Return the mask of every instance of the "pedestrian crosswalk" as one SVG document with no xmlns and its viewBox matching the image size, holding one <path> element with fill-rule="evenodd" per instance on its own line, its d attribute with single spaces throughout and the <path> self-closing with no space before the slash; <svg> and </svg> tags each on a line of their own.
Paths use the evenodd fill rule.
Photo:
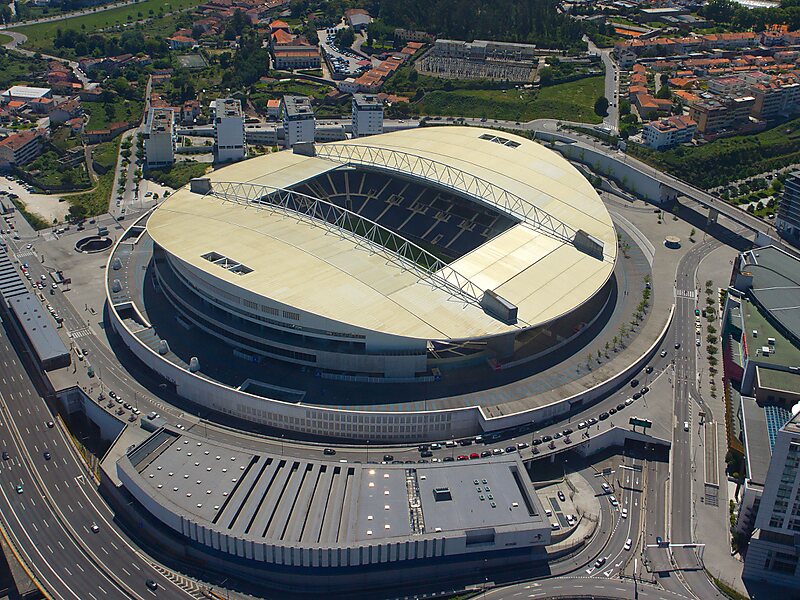
<svg viewBox="0 0 800 600">
<path fill-rule="evenodd" d="M 23 249 L 16 252 L 16 255 L 19 260 L 20 259 L 29 257 L 36 256 L 36 252 L 32 249 Z"/>
<path fill-rule="evenodd" d="M 693 299 L 697 296 L 695 290 L 682 290 L 678 289 L 680 290 L 676 290 L 676 296 L 684 298 Z"/>
<path fill-rule="evenodd" d="M 88 327 L 84 327 L 79 329 L 75 330 L 69 332 L 69 337 L 74 338 L 72 339 L 79 338 L 89 336 L 93 334 L 92 328 Z"/>
</svg>

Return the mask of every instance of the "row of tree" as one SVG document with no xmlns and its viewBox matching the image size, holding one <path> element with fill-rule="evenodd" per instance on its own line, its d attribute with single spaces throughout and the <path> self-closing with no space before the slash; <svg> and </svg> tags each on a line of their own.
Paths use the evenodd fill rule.
<svg viewBox="0 0 800 600">
<path fill-rule="evenodd" d="M 146 38 L 141 31 L 124 31 L 121 36 L 111 36 L 96 34 L 88 34 L 84 31 L 73 29 L 62 30 L 58 28 L 53 44 L 56 49 L 71 49 L 75 56 L 87 56 L 100 58 L 125 54 L 136 54 L 143 52 L 154 58 L 166 56 L 169 48 L 163 40 L 152 38 Z"/>
<path fill-rule="evenodd" d="M 737 30 L 744 31 L 753 29 L 757 31 L 764 30 L 768 25 L 777 24 L 786 24 L 792 30 L 800 30 L 800 0 L 782 0 L 781 6 L 773 8 L 761 8 L 749 9 L 731 0 L 710 0 L 700 11 L 703 16 L 712 21 L 719 24 L 727 24 Z"/>
</svg>

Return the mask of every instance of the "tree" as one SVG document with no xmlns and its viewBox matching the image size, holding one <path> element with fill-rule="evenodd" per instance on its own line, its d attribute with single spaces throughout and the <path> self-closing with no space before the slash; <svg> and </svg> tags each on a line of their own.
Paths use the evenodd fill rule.
<svg viewBox="0 0 800 600">
<path fill-rule="evenodd" d="M 355 34 L 352 28 L 348 27 L 345 27 L 338 30 L 336 34 L 335 41 L 335 45 L 340 48 L 346 48 L 350 47 L 354 44 L 355 40 Z"/>
<path fill-rule="evenodd" d="M 608 112 L 609 102 L 605 96 L 601 96 L 596 99 L 594 106 L 594 110 L 595 114 L 601 117 L 605 117 L 608 116 Z"/>
<path fill-rule="evenodd" d="M 662 85 L 659 89 L 656 94 L 656 98 L 663 99 L 671 99 L 671 91 L 667 85 Z"/>
<path fill-rule="evenodd" d="M 553 78 L 553 69 L 550 67 L 544 67 L 539 70 L 539 76 L 540 84 L 544 86 L 552 84 Z"/>
</svg>

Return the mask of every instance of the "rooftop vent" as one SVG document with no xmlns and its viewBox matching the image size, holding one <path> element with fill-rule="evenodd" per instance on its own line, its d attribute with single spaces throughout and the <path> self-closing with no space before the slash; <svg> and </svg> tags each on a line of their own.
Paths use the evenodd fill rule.
<svg viewBox="0 0 800 600">
<path fill-rule="evenodd" d="M 448 501 L 452 500 L 452 495 L 450 489 L 447 487 L 438 487 L 433 489 L 434 498 L 436 502 Z"/>
</svg>

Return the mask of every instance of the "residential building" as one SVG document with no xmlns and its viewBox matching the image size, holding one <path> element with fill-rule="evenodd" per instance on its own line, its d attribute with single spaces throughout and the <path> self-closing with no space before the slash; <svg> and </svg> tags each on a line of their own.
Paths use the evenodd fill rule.
<svg viewBox="0 0 800 600">
<path fill-rule="evenodd" d="M 283 124 L 284 144 L 286 148 L 292 148 L 296 143 L 313 142 L 315 138 L 315 120 L 309 97 L 300 96 L 287 96 L 282 97 L 281 112 Z"/>
<path fill-rule="evenodd" d="M 200 113 L 200 103 L 196 100 L 186 100 L 181 107 L 180 116 L 181 123 L 188 125 L 194 123 L 194 121 Z"/>
<path fill-rule="evenodd" d="M 379 134 L 383 132 L 383 104 L 378 100 L 377 96 L 357 93 L 353 95 L 352 102 L 352 133 L 353 137 L 361 137 L 371 135 Z"/>
<path fill-rule="evenodd" d="M 757 84 L 751 87 L 751 92 L 755 100 L 752 110 L 753 116 L 759 119 L 772 119 L 787 116 L 800 111 L 800 83 L 794 82 L 784 82 L 771 78 L 770 82 Z"/>
<path fill-rule="evenodd" d="M 166 39 L 171 50 L 176 50 L 192 48 L 193 46 L 197 45 L 197 41 L 193 38 L 181 35 L 174 35 Z"/>
<path fill-rule="evenodd" d="M 281 21 L 273 21 L 270 27 L 270 47 L 272 54 L 274 68 L 283 70 L 302 69 L 313 69 L 321 67 L 321 60 L 318 48 L 308 42 L 305 37 L 292 34 L 289 30 L 289 26 Z"/>
<path fill-rule="evenodd" d="M 151 108 L 148 117 L 147 128 L 144 134 L 145 162 L 147 167 L 152 168 L 165 167 L 174 163 L 176 140 L 173 109 L 167 108 Z"/>
<path fill-rule="evenodd" d="M 715 133 L 723 131 L 736 131 L 748 123 L 750 114 L 755 101 L 754 96 L 744 96 L 740 97 L 721 97 L 717 99 L 702 100 L 689 106 L 689 117 L 697 123 L 697 131 L 702 134 Z"/>
<path fill-rule="evenodd" d="M 280 114 L 281 101 L 277 99 L 269 99 L 267 102 L 267 115 L 268 119 L 272 120 L 276 120 L 279 118 Z"/>
<path fill-rule="evenodd" d="M 784 189 L 779 204 L 776 219 L 776 228 L 779 233 L 794 244 L 800 246 L 800 170 L 789 175 L 784 182 Z"/>
<path fill-rule="evenodd" d="M 244 118 L 240 101 L 228 98 L 229 99 L 217 99 L 214 103 L 214 115 L 215 137 L 214 152 L 216 161 L 221 162 L 237 161 L 246 157 L 246 148 Z"/>
<path fill-rule="evenodd" d="M 644 125 L 642 136 L 645 145 L 652 149 L 659 150 L 667 149 L 682 143 L 686 143 L 691 141 L 697 129 L 697 123 L 687 116 L 671 116 L 650 122 Z"/>
<path fill-rule="evenodd" d="M 641 119 L 654 119 L 659 113 L 668 114 L 672 109 L 672 103 L 670 100 L 657 98 L 648 93 L 637 93 L 633 98 L 632 104 L 634 109 Z"/>
<path fill-rule="evenodd" d="M 7 166 L 20 166 L 32 161 L 42 153 L 43 148 L 46 138 L 46 131 L 41 129 L 35 129 L 10 135 L 0 142 L 0 165 Z"/>
</svg>

